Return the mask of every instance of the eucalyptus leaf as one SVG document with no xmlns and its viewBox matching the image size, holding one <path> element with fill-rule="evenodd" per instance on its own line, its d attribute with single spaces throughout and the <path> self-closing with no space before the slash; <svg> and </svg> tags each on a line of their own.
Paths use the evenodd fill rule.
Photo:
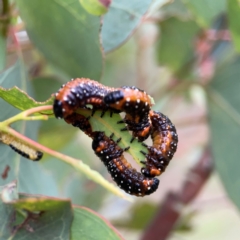
<svg viewBox="0 0 240 240">
<path fill-rule="evenodd" d="M 218 70 L 214 78 L 209 87 L 209 107 L 210 127 L 212 139 L 211 146 L 212 144 L 212 152 L 214 157 L 216 168 L 219 174 L 227 192 L 238 208 L 240 208 L 240 193 L 239 189 L 240 181 L 239 169 L 240 165 L 239 161 L 240 149 L 237 144 L 240 140 L 240 100 L 239 96 L 240 88 L 240 83 L 239 79 L 240 73 L 240 57 L 237 57 L 228 62 L 225 66 Z"/>
<path fill-rule="evenodd" d="M 88 77 L 97 80 L 100 78 L 103 66 L 101 49 L 99 36 L 100 26 L 100 18 L 89 14 L 82 6 L 78 0 L 57 0 L 53 1 L 45 0 L 33 0 L 29 1 L 21 0 L 17 0 L 17 5 L 20 11 L 21 17 L 25 23 L 28 35 L 35 45 L 50 63 L 51 63 L 61 71 L 65 73 L 70 77 Z"/>
<path fill-rule="evenodd" d="M 117 0 L 113 0 L 110 6 L 109 10 L 106 15 L 104 15 L 103 21 L 103 25 L 101 34 L 103 47 L 105 53 L 113 50 L 123 43 L 133 32 L 139 24 L 147 11 L 152 1 L 153 0 L 140 0 L 142 1 L 134 0 L 123 0 L 119 1 Z"/>
<path fill-rule="evenodd" d="M 88 239 L 95 240 L 103 239 L 112 240 L 116 240 L 123 239 L 121 236 L 113 226 L 107 221 L 92 211 L 88 209 L 81 207 L 74 206 L 74 219 L 73 224 L 71 230 L 71 240 L 90 240 Z"/>
</svg>

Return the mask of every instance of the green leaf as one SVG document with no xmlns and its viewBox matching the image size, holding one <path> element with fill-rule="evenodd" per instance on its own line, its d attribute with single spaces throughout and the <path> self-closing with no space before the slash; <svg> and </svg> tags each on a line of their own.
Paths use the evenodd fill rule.
<svg viewBox="0 0 240 240">
<path fill-rule="evenodd" d="M 8 238 L 11 234 L 11 229 L 9 227 L 9 223 L 11 222 L 15 212 L 15 210 L 13 206 L 3 203 L 0 198 L 0 232 L 0 239 L 8 239 Z"/>
<path fill-rule="evenodd" d="M 184 70 L 186 71 L 191 68 L 192 63 L 193 65 L 194 51 L 194 47 L 196 35 L 200 29 L 196 23 L 192 21 L 182 21 L 175 18 L 171 18 L 159 24 L 162 38 L 158 40 L 157 45 L 157 54 L 158 60 L 160 64 L 168 66 L 172 71 L 176 72 Z"/>
<path fill-rule="evenodd" d="M 226 11 L 226 0 L 214 0 L 208 1 L 210 0 L 183 0 L 183 1 L 186 5 L 186 6 L 192 13 L 198 23 L 201 27 L 208 28 L 212 25 L 214 19 L 218 16 Z"/>
<path fill-rule="evenodd" d="M 80 0 L 80 2 L 86 11 L 90 13 L 91 14 L 98 16 L 105 14 L 108 10 L 108 7 L 111 1 L 111 0 Z"/>
<path fill-rule="evenodd" d="M 27 1 L 23 0 L 17 0 L 17 5 L 20 11 L 21 16 L 26 26 L 27 31 L 30 38 L 36 46 L 50 63 L 57 67 L 60 71 L 64 72 L 73 78 L 82 76 L 97 80 L 100 78 L 102 71 L 102 67 L 103 63 L 102 59 L 102 55 L 99 38 L 100 22 L 100 18 L 87 13 L 83 8 L 78 0 L 57 0 L 53 1 L 45 0 L 38 1 L 38 0 Z"/>
<path fill-rule="evenodd" d="M 130 146 L 130 148 L 127 152 L 131 154 L 131 155 L 138 164 L 142 164 L 139 162 L 144 159 L 144 157 L 140 152 L 141 150 L 147 152 L 147 151 L 146 147 L 142 146 L 142 143 L 141 143 L 136 140 L 132 143 L 130 143 L 132 136 L 128 131 L 121 131 L 121 129 L 126 125 L 124 124 L 118 124 L 117 122 L 121 120 L 123 120 L 122 119 L 119 114 L 114 114 L 111 118 L 109 112 L 106 112 L 104 116 L 102 118 L 100 117 L 101 113 L 101 111 L 96 111 L 96 112 L 93 117 L 91 117 L 89 121 L 90 121 L 93 131 L 103 131 L 108 137 L 113 133 L 114 133 L 113 140 L 117 140 L 117 139 L 121 138 L 121 140 L 118 145 L 122 148 L 126 148 L 126 147 Z M 91 115 L 91 111 L 81 109 L 81 110 L 77 111 L 86 117 Z"/>
<path fill-rule="evenodd" d="M 240 2 L 237 0 L 229 0 L 228 3 L 228 7 L 227 5 L 229 25 L 231 32 L 231 36 L 232 34 L 233 41 L 237 50 L 240 51 L 240 24 L 239 26 L 240 18 Z"/>
<path fill-rule="evenodd" d="M 58 240 L 66 239 L 79 240 L 90 239 L 92 240 L 101 238 L 110 240 L 114 239 L 123 239 L 114 227 L 105 219 L 90 209 L 83 207 L 75 206 L 72 208 L 70 200 L 59 199 L 36 195 L 19 194 L 19 199 L 5 203 L 0 197 L 0 212 L 1 216 L 0 221 L 0 239 L 7 239 L 12 236 L 12 239 L 24 239 L 28 240 L 37 239 L 43 239 L 50 240 L 54 239 Z"/>
<path fill-rule="evenodd" d="M 80 207 L 74 206 L 74 219 L 71 230 L 71 240 L 97 240 L 101 239 L 112 240 L 116 240 L 123 239 L 121 236 L 113 226 L 107 221 L 89 209 L 83 208 L 85 207 Z"/>
<path fill-rule="evenodd" d="M 8 237 L 13 237 L 13 239 L 19 239 L 23 238 L 27 240 L 34 239 L 34 238 L 39 239 L 70 239 L 70 228 L 72 223 L 73 217 L 70 201 L 37 196 L 21 194 L 20 199 L 10 202 L 4 206 L 5 216 L 1 216 L 5 220 L 3 224 L 8 226 L 8 228 L 12 229 L 12 233 Z M 9 220 L 9 213 L 5 210 L 10 208 L 12 214 L 12 208 L 9 206 L 13 206 L 17 215 L 17 220 L 21 219 L 21 222 L 26 221 L 24 225 L 18 228 L 16 228 L 17 225 L 15 221 Z M 27 211 L 32 213 L 28 217 L 27 222 L 20 213 Z M 13 229 L 15 229 L 15 233 L 13 233 Z M 14 215 L 10 215 L 12 217 Z"/>
<path fill-rule="evenodd" d="M 240 181 L 240 176 L 239 172 L 240 164 L 239 160 L 240 152 L 238 145 L 240 141 L 240 100 L 239 96 L 240 88 L 240 83 L 239 79 L 240 73 L 240 57 L 237 57 L 228 62 L 224 67 L 222 66 L 217 72 L 209 88 L 209 107 L 210 127 L 212 139 L 211 144 L 216 168 L 226 189 L 226 190 L 230 197 L 240 210 L 240 193 L 239 189 Z"/>
<path fill-rule="evenodd" d="M 35 107 L 47 105 L 52 105 L 53 101 L 53 97 L 44 102 L 37 102 L 23 91 L 17 87 L 14 87 L 10 89 L 5 89 L 1 87 L 0 88 L 0 97 L 10 104 L 16 108 L 17 108 L 24 111 L 25 110 Z"/>
<path fill-rule="evenodd" d="M 104 14 L 102 31 L 101 33 L 104 52 L 109 52 L 116 48 L 124 42 L 133 32 L 139 24 L 150 5 L 153 0 L 130 0 L 132 1 L 126 0 L 117 1 L 119 0 L 113 0 L 110 6 L 108 13 L 105 16 Z"/>
</svg>

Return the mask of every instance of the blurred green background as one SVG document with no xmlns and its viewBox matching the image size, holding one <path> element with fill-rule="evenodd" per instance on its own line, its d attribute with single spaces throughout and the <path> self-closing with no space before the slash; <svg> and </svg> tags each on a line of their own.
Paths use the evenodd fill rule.
<svg viewBox="0 0 240 240">
<path fill-rule="evenodd" d="M 98 81 L 108 86 L 118 87 L 124 85 L 134 85 L 148 92 L 155 100 L 154 110 L 159 110 L 168 116 L 176 126 L 179 136 L 178 150 L 166 171 L 161 177 L 159 189 L 153 195 L 142 198 L 133 197 L 134 202 L 130 203 L 111 194 L 100 186 L 75 172 L 70 166 L 46 155 L 41 162 L 35 163 L 21 158 L 4 145 L 0 144 L 0 172 L 2 173 L 8 163 L 11 168 L 7 179 L 0 179 L 0 185 L 4 185 L 17 178 L 21 192 L 71 198 L 73 203 L 88 207 L 98 212 L 111 221 L 125 239 L 136 240 L 141 238 L 157 212 L 162 211 L 161 206 L 169 192 L 178 193 L 183 191 L 182 187 L 187 177 L 190 182 L 197 182 L 197 177 L 192 174 L 190 169 L 198 163 L 206 149 L 210 149 L 210 162 L 205 163 L 210 166 L 214 161 L 214 170 L 198 195 L 189 203 L 179 209 L 180 217 L 166 239 L 206 239 L 210 240 L 221 239 L 239 239 L 240 227 L 239 209 L 240 205 L 240 146 L 240 23 L 240 4 L 238 0 L 157 0 L 153 1 L 147 0 L 113 0 L 108 8 L 107 13 L 99 17 L 88 12 L 79 0 L 36 1 L 13 0 L 1 2 L 0 68 L 0 85 L 6 89 L 16 85 L 38 101 L 45 101 L 64 83 L 75 77 L 87 77 Z M 78 130 L 55 118 L 51 118 L 45 122 L 31 122 L 16 124 L 15 129 L 44 145 L 63 153 L 82 160 L 110 181 L 112 181 L 104 166 L 94 154 L 91 148 L 91 140 Z M 0 99 L 1 122 L 20 111 Z M 8 9 L 3 8 L 8 1 Z"/>
</svg>

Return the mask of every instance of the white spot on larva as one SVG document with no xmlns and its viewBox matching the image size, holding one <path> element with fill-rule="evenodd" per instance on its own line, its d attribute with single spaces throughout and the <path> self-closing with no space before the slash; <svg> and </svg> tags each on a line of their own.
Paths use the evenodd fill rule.
<svg viewBox="0 0 240 240">
<path fill-rule="evenodd" d="M 68 101 L 68 104 L 71 105 L 73 103 L 70 101 Z"/>
<path fill-rule="evenodd" d="M 129 186 L 129 189 L 131 189 L 131 186 Z"/>
<path fill-rule="evenodd" d="M 126 102 L 130 102 L 130 98 L 128 97 L 126 100 Z"/>
<path fill-rule="evenodd" d="M 142 189 L 138 189 L 139 193 L 141 190 Z"/>
<path fill-rule="evenodd" d="M 58 94 L 58 93 L 56 93 L 55 95 L 57 98 Z"/>
<path fill-rule="evenodd" d="M 68 98 L 66 96 L 62 99 L 65 101 L 68 101 Z"/>
<path fill-rule="evenodd" d="M 150 190 L 152 188 L 148 187 L 147 189 Z"/>
<path fill-rule="evenodd" d="M 61 119 L 61 117 L 56 118 L 59 119 Z"/>
<path fill-rule="evenodd" d="M 106 159 L 109 159 L 109 156 L 106 156 Z"/>
<path fill-rule="evenodd" d="M 123 183 L 123 181 L 120 182 Z"/>
<path fill-rule="evenodd" d="M 114 176 L 117 177 L 117 175 Z"/>
<path fill-rule="evenodd" d="M 71 92 L 75 93 L 77 91 L 75 90 L 77 89 L 73 88 L 72 87 Z"/>
<path fill-rule="evenodd" d="M 78 97 L 79 97 L 79 94 L 75 95 Z"/>
<path fill-rule="evenodd" d="M 136 105 L 135 107 L 137 110 L 138 106 L 138 105 Z"/>
<path fill-rule="evenodd" d="M 140 193 L 138 193 L 138 195 L 143 195 Z"/>
<path fill-rule="evenodd" d="M 75 79 L 73 78 L 70 80 L 73 81 Z"/>
<path fill-rule="evenodd" d="M 145 102 L 145 106 L 148 106 L 148 104 L 149 103 Z"/>
<path fill-rule="evenodd" d="M 116 103 L 118 106 L 119 102 L 119 101 L 117 101 Z"/>
<path fill-rule="evenodd" d="M 145 111 L 144 107 L 142 110 L 143 111 Z"/>
<path fill-rule="evenodd" d="M 128 193 L 131 193 L 131 191 L 128 191 Z"/>
<path fill-rule="evenodd" d="M 82 91 L 85 93 L 86 93 L 86 90 Z"/>
<path fill-rule="evenodd" d="M 65 112 L 66 111 L 63 107 L 62 110 L 62 112 Z"/>
<path fill-rule="evenodd" d="M 102 154 L 103 154 L 103 151 L 99 152 Z"/>
<path fill-rule="evenodd" d="M 159 171 L 161 171 L 161 168 L 158 168 Z"/>
<path fill-rule="evenodd" d="M 129 103 L 127 103 L 124 105 L 129 106 Z"/>
<path fill-rule="evenodd" d="M 137 103 L 140 103 L 140 99 L 137 99 Z"/>
</svg>

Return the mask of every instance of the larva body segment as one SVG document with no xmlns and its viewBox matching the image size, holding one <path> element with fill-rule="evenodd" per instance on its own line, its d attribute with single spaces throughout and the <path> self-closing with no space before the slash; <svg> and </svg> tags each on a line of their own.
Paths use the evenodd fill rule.
<svg viewBox="0 0 240 240">
<path fill-rule="evenodd" d="M 108 110 L 105 104 L 103 101 L 103 97 L 110 92 L 113 91 L 113 88 L 107 87 L 101 84 L 96 81 L 85 78 L 77 78 L 70 81 L 63 85 L 55 95 L 55 98 L 53 106 L 54 113 L 57 118 L 65 118 L 70 115 L 79 108 L 86 108 L 89 103 L 95 109 Z"/>
<path fill-rule="evenodd" d="M 92 143 L 92 147 L 96 155 L 100 158 L 107 168 L 113 179 L 121 189 L 128 193 L 132 195 L 139 196 L 144 197 L 142 196 L 148 195 L 156 191 L 159 184 L 159 180 L 155 178 L 147 178 L 142 174 L 136 171 L 127 161 L 124 157 L 123 154 L 124 151 L 112 140 L 106 136 L 103 132 L 96 132 Z"/>
<path fill-rule="evenodd" d="M 177 149 L 178 137 L 175 126 L 172 123 L 169 118 L 160 112 L 150 111 L 150 116 L 152 124 L 152 128 L 151 137 L 153 141 L 153 146 L 147 146 L 148 153 L 143 153 L 146 158 L 145 168 L 142 168 L 142 173 L 146 176 L 150 177 L 154 177 L 159 175 L 164 172 L 169 163 Z"/>
<path fill-rule="evenodd" d="M 68 124 L 72 124 L 74 127 L 78 127 L 81 130 L 87 135 L 90 137 L 94 136 L 93 135 L 92 127 L 91 126 L 89 120 L 84 116 L 80 114 L 76 113 L 72 113 L 72 114 L 68 116 L 64 119 Z"/>
</svg>

